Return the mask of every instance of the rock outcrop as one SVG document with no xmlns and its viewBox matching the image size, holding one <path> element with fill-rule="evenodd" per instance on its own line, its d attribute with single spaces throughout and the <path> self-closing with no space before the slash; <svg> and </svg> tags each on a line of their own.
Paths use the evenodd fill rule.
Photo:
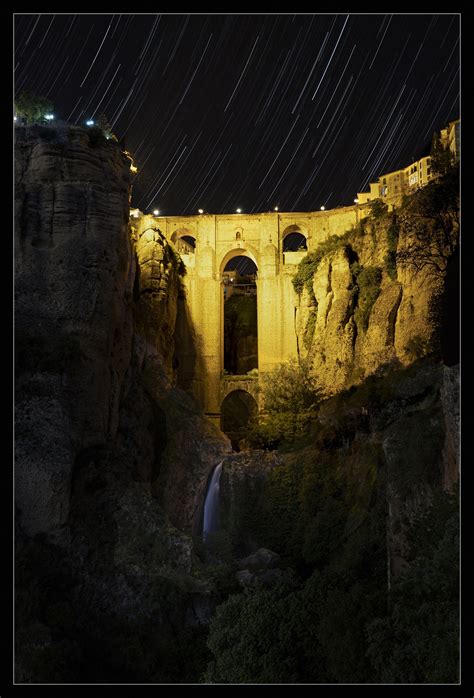
<svg viewBox="0 0 474 698">
<path fill-rule="evenodd" d="M 329 396 L 390 365 L 405 366 L 437 349 L 439 326 L 432 309 L 440 307 L 447 283 L 445 258 L 438 266 L 422 259 L 419 264 L 410 257 L 413 232 L 413 220 L 410 212 L 403 211 L 400 215 L 394 213 L 376 220 L 365 219 L 364 224 L 342 236 L 339 245 L 322 243 L 323 254 L 314 271 L 311 288 L 305 286 L 299 298 L 296 321 L 296 330 L 300 356 L 308 358 L 321 389 Z M 449 228 L 450 245 L 455 248 L 459 224 L 454 210 L 450 213 Z M 364 268 L 374 272 L 369 288 L 362 288 L 359 281 Z M 426 219 L 427 230 L 434 225 L 432 220 Z M 401 259 L 395 263 L 397 248 Z"/>
<path fill-rule="evenodd" d="M 129 224 L 130 160 L 115 142 L 82 128 L 62 125 L 16 128 L 16 401 L 17 609 L 17 681 L 137 680 L 182 680 L 168 673 L 169 660 L 157 645 L 171 646 L 189 624 L 197 630 L 212 604 L 213 584 L 198 568 L 191 534 L 199 522 L 200 508 L 209 472 L 231 450 L 229 440 L 206 419 L 192 398 L 178 386 L 180 351 L 190 352 L 193 335 L 183 300 L 181 260 L 157 229 L 146 230 L 138 237 Z M 134 665 L 135 642 L 142 662 L 147 657 L 148 666 Z M 174 339 L 186 337 L 185 348 Z M 51 583 L 57 598 L 49 598 Z"/>
</svg>

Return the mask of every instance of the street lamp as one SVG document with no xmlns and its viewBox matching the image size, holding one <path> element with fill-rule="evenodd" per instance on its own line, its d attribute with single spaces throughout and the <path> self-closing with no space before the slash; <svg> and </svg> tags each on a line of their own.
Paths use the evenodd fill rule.
<svg viewBox="0 0 474 698">
<path fill-rule="evenodd" d="M 242 211 L 242 209 L 241 208 L 237 208 L 236 211 L 236 212 L 240 214 Z"/>
<path fill-rule="evenodd" d="M 198 213 L 201 214 L 205 213 L 204 212 L 204 210 L 200 208 L 199 210 L 198 208 Z"/>
<path fill-rule="evenodd" d="M 322 211 L 326 210 L 325 209 L 325 206 L 321 206 L 320 209 Z"/>
<path fill-rule="evenodd" d="M 278 212 L 279 208 L 280 207 L 275 206 L 277 207 L 274 207 L 274 211 Z"/>
<path fill-rule="evenodd" d="M 160 213 L 158 209 L 154 209 L 153 211 L 153 215 L 156 216 L 160 215 L 158 214 Z"/>
<path fill-rule="evenodd" d="M 93 126 L 95 122 L 91 119 L 90 119 L 86 121 L 86 125 L 89 126 Z"/>
</svg>

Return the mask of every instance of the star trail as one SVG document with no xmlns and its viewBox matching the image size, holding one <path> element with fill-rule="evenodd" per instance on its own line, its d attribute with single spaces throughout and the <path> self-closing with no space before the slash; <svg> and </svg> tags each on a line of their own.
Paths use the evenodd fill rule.
<svg viewBox="0 0 474 698">
<path fill-rule="evenodd" d="M 148 212 L 157 207 L 163 215 L 194 215 L 199 207 L 211 213 L 272 211 L 276 205 L 282 211 L 311 211 L 352 204 L 355 195 L 384 173 L 400 168 L 429 151 L 432 134 L 460 115 L 460 16 L 456 14 L 189 15 L 179 14 L 15 14 L 14 19 L 15 53 L 15 94 L 27 89 L 52 101 L 57 119 L 80 125 L 104 112 L 121 144 L 133 154 L 138 170 L 134 185 L 132 205 Z"/>
</svg>

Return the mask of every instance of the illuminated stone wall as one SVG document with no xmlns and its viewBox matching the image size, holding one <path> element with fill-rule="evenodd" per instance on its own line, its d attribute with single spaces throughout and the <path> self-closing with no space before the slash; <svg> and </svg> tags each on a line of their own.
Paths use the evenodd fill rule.
<svg viewBox="0 0 474 698">
<path fill-rule="evenodd" d="M 316 249 L 317 245 L 332 235 L 342 235 L 368 213 L 366 207 L 358 205 L 324 211 L 297 213 L 275 213 L 185 216 L 181 217 L 158 217 L 140 214 L 132 223 L 139 231 L 152 227 L 158 228 L 170 242 L 176 243 L 182 236 L 192 236 L 196 242 L 195 253 L 181 255 L 188 271 L 184 278 L 190 315 L 195 333 L 201 368 L 195 372 L 192 391 L 208 415 L 218 421 L 220 414 L 224 360 L 223 311 L 224 305 L 222 277 L 225 266 L 233 257 L 245 255 L 254 261 L 258 270 L 257 283 L 258 361 L 259 375 L 272 370 L 275 366 L 297 354 L 295 319 L 298 300 L 291 282 L 299 262 L 306 253 L 300 252 L 283 252 L 284 239 L 288 233 L 299 232 L 306 236 L 308 252 Z"/>
</svg>

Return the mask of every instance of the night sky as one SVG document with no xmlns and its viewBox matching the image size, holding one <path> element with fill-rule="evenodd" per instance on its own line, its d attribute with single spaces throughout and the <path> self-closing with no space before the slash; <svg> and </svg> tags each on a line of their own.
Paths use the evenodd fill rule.
<svg viewBox="0 0 474 698">
<path fill-rule="evenodd" d="M 162 215 L 195 214 L 199 207 L 210 213 L 271 211 L 277 205 L 281 211 L 303 211 L 347 205 L 383 173 L 406 165 L 429 150 L 432 134 L 459 115 L 459 14 L 379 15 L 205 15 L 16 14 L 15 19 L 15 92 L 27 89 L 52 100 L 56 117 L 78 125 L 104 111 L 117 137 L 134 156 L 139 172 L 135 180 L 132 204 L 147 212 L 157 207 Z"/>
</svg>

